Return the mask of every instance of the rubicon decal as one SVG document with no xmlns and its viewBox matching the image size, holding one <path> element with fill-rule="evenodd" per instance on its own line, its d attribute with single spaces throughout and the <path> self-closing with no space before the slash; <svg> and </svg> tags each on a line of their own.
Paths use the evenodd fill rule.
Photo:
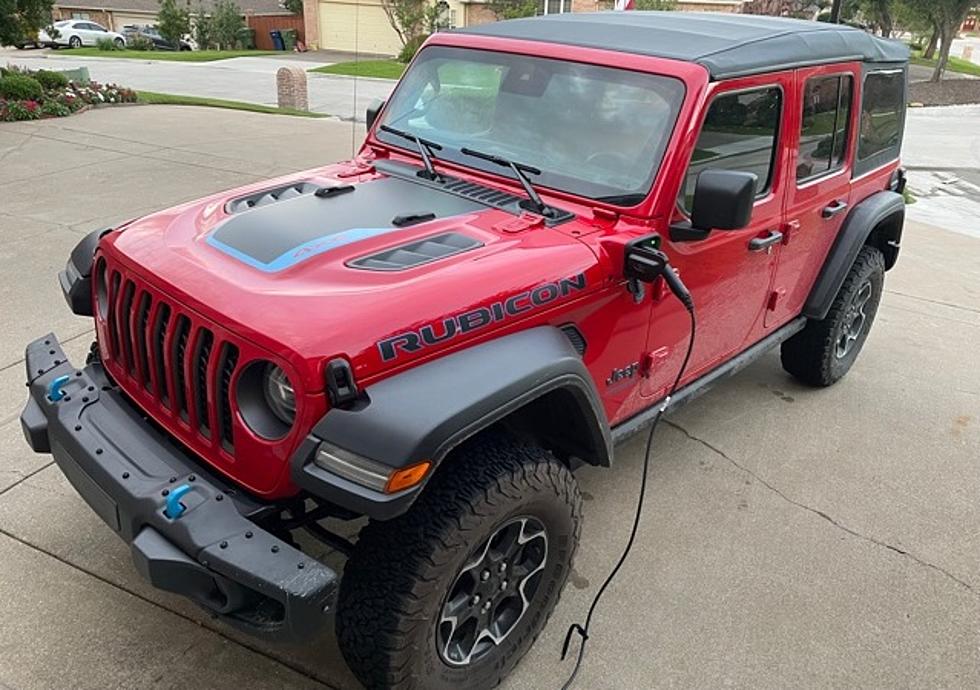
<svg viewBox="0 0 980 690">
<path fill-rule="evenodd" d="M 560 298 L 585 289 L 586 279 L 583 273 L 554 282 L 550 282 L 512 296 L 484 307 L 480 307 L 427 324 L 418 329 L 393 336 L 377 343 L 382 360 L 389 361 L 403 354 L 414 353 L 473 331 L 541 307 Z"/>
</svg>

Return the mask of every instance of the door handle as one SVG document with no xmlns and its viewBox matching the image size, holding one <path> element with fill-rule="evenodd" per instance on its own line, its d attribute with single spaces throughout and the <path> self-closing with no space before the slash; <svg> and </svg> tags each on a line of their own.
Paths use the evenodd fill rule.
<svg viewBox="0 0 980 690">
<path fill-rule="evenodd" d="M 841 213 L 846 210 L 848 206 L 847 202 L 837 200 L 822 209 L 821 216 L 825 219 L 829 219 Z"/>
<path fill-rule="evenodd" d="M 782 241 L 784 235 L 780 232 L 775 230 L 770 230 L 768 235 L 764 237 L 758 237 L 749 241 L 748 246 L 749 250 L 755 252 L 764 250 L 768 250 L 774 245 Z"/>
</svg>

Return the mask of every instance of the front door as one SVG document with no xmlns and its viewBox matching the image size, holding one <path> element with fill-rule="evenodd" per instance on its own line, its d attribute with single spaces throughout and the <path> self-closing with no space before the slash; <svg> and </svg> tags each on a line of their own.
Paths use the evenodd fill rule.
<svg viewBox="0 0 980 690">
<path fill-rule="evenodd" d="M 796 76 L 797 92 L 802 94 L 802 101 L 788 117 L 788 131 L 793 138 L 789 143 L 792 159 L 793 178 L 788 187 L 783 241 L 777 252 L 777 266 L 773 286 L 773 295 L 765 322 L 767 328 L 779 326 L 799 314 L 849 210 L 852 154 L 854 143 L 852 134 L 858 114 L 852 106 L 860 73 L 859 65 L 828 65 L 797 70 Z"/>
<path fill-rule="evenodd" d="M 732 80 L 714 84 L 688 170 L 679 192 L 675 220 L 684 217 L 690 208 L 698 174 L 703 170 L 718 169 L 752 172 L 758 177 L 757 196 L 749 226 L 736 231 L 714 231 L 705 240 L 690 242 L 664 241 L 664 249 L 695 299 L 698 333 L 685 382 L 706 373 L 763 336 L 764 315 L 770 292 L 782 218 L 788 159 L 783 141 L 787 94 L 792 94 L 793 72 L 784 73 Z M 687 344 L 688 318 L 682 306 L 668 293 L 661 296 L 653 307 L 643 394 L 657 399 L 665 395 L 680 365 Z"/>
</svg>

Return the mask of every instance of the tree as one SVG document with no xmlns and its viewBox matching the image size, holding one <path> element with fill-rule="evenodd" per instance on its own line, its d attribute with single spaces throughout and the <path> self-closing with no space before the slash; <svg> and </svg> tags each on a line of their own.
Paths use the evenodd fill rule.
<svg viewBox="0 0 980 690">
<path fill-rule="evenodd" d="M 210 21 L 210 31 L 212 43 L 217 45 L 219 49 L 229 49 L 234 47 L 238 40 L 238 31 L 245 26 L 240 7 L 232 0 L 219 0 L 215 4 Z"/>
<path fill-rule="evenodd" d="M 923 13 L 932 20 L 939 38 L 939 53 L 935 69 L 931 79 L 932 82 L 940 82 L 948 64 L 950 49 L 959 29 L 974 4 L 975 0 L 903 0 L 912 8 Z"/>
<path fill-rule="evenodd" d="M 199 5 L 197 9 L 194 24 L 194 37 L 199 50 L 206 50 L 212 47 L 213 40 L 212 33 L 212 21 L 210 16 L 206 14 L 203 6 Z"/>
<path fill-rule="evenodd" d="M 381 5 L 392 27 L 398 36 L 403 46 L 413 44 L 419 46 L 424 38 L 435 29 L 444 10 L 444 4 L 427 0 L 381 0 Z"/>
<path fill-rule="evenodd" d="M 160 35 L 167 40 L 175 45 L 179 45 L 180 40 L 191 31 L 191 14 L 188 6 L 182 7 L 178 5 L 177 0 L 159 0 L 160 6 L 157 16 L 157 24 Z"/>
<path fill-rule="evenodd" d="M 51 23 L 51 10 L 54 0 L 0 0 L 0 45 L 15 45 L 36 34 L 40 29 Z"/>
<path fill-rule="evenodd" d="M 537 16 L 540 8 L 539 0 L 489 0 L 486 7 L 500 20 Z"/>
<path fill-rule="evenodd" d="M 282 0 L 281 6 L 292 14 L 301 15 L 303 14 L 303 0 Z"/>
</svg>

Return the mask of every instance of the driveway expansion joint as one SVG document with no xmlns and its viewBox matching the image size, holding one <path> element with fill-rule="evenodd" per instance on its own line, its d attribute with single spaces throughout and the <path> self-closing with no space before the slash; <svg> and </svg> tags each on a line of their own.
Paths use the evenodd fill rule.
<svg viewBox="0 0 980 690">
<path fill-rule="evenodd" d="M 700 444 L 725 460 L 741 472 L 748 475 L 784 501 L 796 507 L 818 516 L 838 529 L 852 536 L 905 557 L 919 565 L 934 570 L 968 591 L 980 599 L 980 591 L 972 585 L 940 566 L 920 558 L 907 550 L 862 533 L 849 527 L 822 510 L 818 509 L 795 500 L 751 469 L 740 463 L 723 451 L 709 442 L 694 435 L 676 422 L 664 418 L 664 423 L 684 434 L 688 439 Z"/>
<path fill-rule="evenodd" d="M 112 581 L 92 571 L 75 564 L 53 552 L 32 543 L 0 527 L 0 535 L 5 536 L 24 546 L 47 556 L 70 568 L 93 578 L 106 585 L 110 586 L 158 609 L 165 611 L 186 621 L 205 629 L 227 641 L 286 668 L 309 680 L 314 682 L 329 690 L 340 690 L 340 688 L 329 684 L 301 666 L 286 660 L 277 657 L 256 647 L 241 641 L 208 624 L 174 610 L 139 593 Z"/>
</svg>

